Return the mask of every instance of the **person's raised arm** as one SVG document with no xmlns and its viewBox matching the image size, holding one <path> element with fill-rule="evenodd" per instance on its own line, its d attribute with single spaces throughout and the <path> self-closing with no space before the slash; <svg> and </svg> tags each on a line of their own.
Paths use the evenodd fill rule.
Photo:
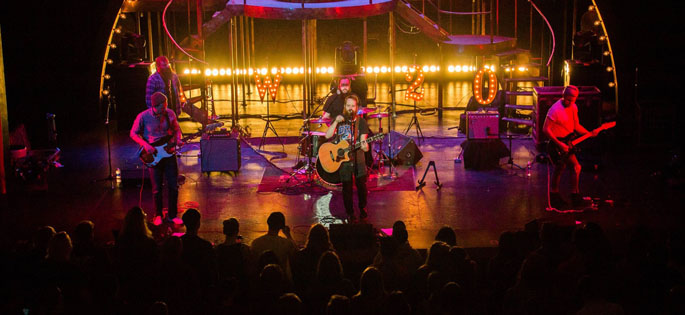
<svg viewBox="0 0 685 315">
<path fill-rule="evenodd" d="M 335 120 L 328 128 L 326 132 L 326 139 L 329 139 L 333 137 L 335 133 L 337 126 L 340 122 L 344 121 L 344 117 L 340 115 L 338 115 Z"/>
</svg>

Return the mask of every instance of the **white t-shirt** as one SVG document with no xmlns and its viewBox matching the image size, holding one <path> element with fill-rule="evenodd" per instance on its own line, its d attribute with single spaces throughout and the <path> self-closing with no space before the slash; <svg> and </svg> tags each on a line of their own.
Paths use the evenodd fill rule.
<svg viewBox="0 0 685 315">
<path fill-rule="evenodd" d="M 557 137 L 564 137 L 572 133 L 575 129 L 575 127 L 578 122 L 578 108 L 575 103 L 565 108 L 561 98 L 551 106 L 547 114 L 547 118 L 551 121 L 549 123 L 552 133 Z"/>
</svg>

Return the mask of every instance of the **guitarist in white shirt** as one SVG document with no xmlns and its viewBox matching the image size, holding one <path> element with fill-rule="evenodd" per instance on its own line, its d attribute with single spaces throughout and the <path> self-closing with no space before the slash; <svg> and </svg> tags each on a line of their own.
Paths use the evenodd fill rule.
<svg viewBox="0 0 685 315">
<path fill-rule="evenodd" d="M 152 106 L 146 110 L 138 114 L 130 132 L 130 137 L 141 146 L 146 153 L 156 155 L 158 146 L 169 143 L 165 150 L 174 150 L 176 145 L 181 146 L 181 131 L 174 111 L 168 108 L 166 96 L 160 92 L 155 92 L 151 97 Z M 162 187 L 164 178 L 168 188 L 168 215 L 166 220 L 175 224 L 182 224 L 181 219 L 177 217 L 178 186 L 177 182 L 178 174 L 178 167 L 176 157 L 173 153 L 170 157 L 163 158 L 155 166 L 149 167 L 156 213 L 153 224 L 158 225 L 162 223 L 163 196 Z"/>
<path fill-rule="evenodd" d="M 366 182 L 367 178 L 364 152 L 368 151 L 369 147 L 366 141 L 369 131 L 367 123 L 362 116 L 357 114 L 359 99 L 356 95 L 352 94 L 345 98 L 345 107 L 342 115 L 338 115 L 326 131 L 326 138 L 329 139 L 337 134 L 339 139 L 348 141 L 353 146 L 357 141 L 361 142 L 361 151 L 350 152 L 350 161 L 341 163 L 339 172 L 342 184 L 342 190 L 345 209 L 348 216 L 349 221 L 355 221 L 353 202 L 353 186 L 352 188 L 353 177 L 357 188 L 358 196 L 358 206 L 360 210 L 360 219 L 365 219 L 367 216 L 366 208 L 367 198 L 367 193 Z"/>
<path fill-rule="evenodd" d="M 583 200 L 579 193 L 579 178 L 581 170 L 581 166 L 578 161 L 576 155 L 572 152 L 570 146 L 559 139 L 568 136 L 575 132 L 581 135 L 591 133 L 580 124 L 578 118 L 578 108 L 575 103 L 580 91 L 576 86 L 570 85 L 564 89 L 563 98 L 554 103 L 550 108 L 544 121 L 543 130 L 553 144 L 558 147 L 563 156 L 559 161 L 555 161 L 555 165 L 553 174 L 550 185 L 550 205 L 554 208 L 560 209 L 567 204 L 559 193 L 559 185 L 562 174 L 567 165 L 572 167 L 573 173 L 571 177 L 571 200 L 572 206 L 577 207 L 583 205 Z M 599 133 L 599 130 L 595 130 L 591 132 L 593 137 Z"/>
</svg>

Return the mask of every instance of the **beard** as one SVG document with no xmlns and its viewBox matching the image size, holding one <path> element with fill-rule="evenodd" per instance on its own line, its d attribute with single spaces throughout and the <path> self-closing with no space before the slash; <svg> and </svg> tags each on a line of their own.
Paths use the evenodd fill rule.
<svg viewBox="0 0 685 315">
<path fill-rule="evenodd" d="M 170 67 L 166 67 L 168 68 L 163 68 L 159 69 L 160 74 L 164 80 L 168 82 L 172 77 L 173 72 Z"/>
<path fill-rule="evenodd" d="M 345 111 L 343 114 L 344 118 L 348 121 L 354 121 L 356 118 L 356 111 Z"/>
</svg>

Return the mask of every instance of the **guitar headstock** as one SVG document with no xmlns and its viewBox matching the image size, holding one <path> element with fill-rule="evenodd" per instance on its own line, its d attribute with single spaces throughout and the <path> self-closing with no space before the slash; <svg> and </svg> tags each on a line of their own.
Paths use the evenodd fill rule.
<svg viewBox="0 0 685 315">
<path fill-rule="evenodd" d="M 600 127 L 596 128 L 601 131 L 602 130 L 606 130 L 612 128 L 616 126 L 616 122 L 615 121 L 611 122 L 603 123 Z"/>
</svg>

